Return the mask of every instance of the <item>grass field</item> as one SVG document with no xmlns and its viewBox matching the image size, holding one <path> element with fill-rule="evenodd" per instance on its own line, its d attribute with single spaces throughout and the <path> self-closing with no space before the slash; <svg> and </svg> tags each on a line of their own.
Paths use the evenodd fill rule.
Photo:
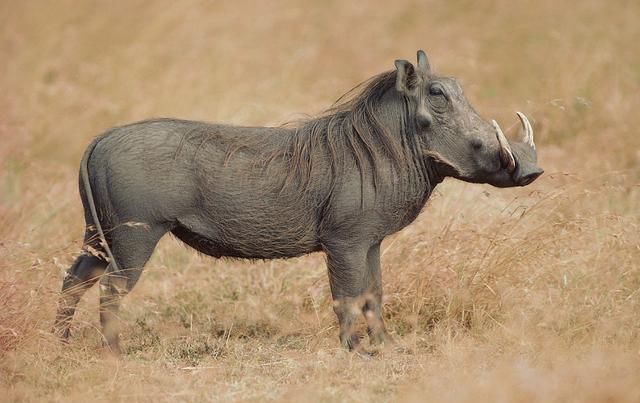
<svg viewBox="0 0 640 403">
<path fill-rule="evenodd" d="M 115 1 L 5 1 L 0 1 L 0 401 L 262 401 L 617 402 L 640 402 L 640 131 L 636 120 L 640 106 L 640 4 L 636 1 L 394 1 L 346 2 L 332 1 L 206 2 Z M 340 349 L 323 257 L 320 253 L 292 260 L 251 263 L 201 257 L 169 237 L 162 240 L 134 291 L 123 302 L 122 360 L 111 359 L 101 351 L 97 289 L 90 290 L 80 304 L 70 345 L 61 345 L 50 333 L 63 273 L 80 250 L 84 223 L 77 187 L 77 172 L 82 152 L 94 135 L 112 126 L 151 117 L 166 116 L 255 125 L 276 125 L 306 114 L 317 114 L 357 83 L 392 67 L 395 58 L 414 59 L 416 49 L 425 48 L 436 72 L 458 77 L 474 107 L 485 117 L 498 119 L 513 137 L 518 129 L 515 110 L 523 110 L 534 123 L 540 164 L 547 173 L 526 188 L 500 189 L 448 180 L 439 187 L 416 222 L 383 243 L 384 317 L 396 344 L 368 360 Z"/>
</svg>

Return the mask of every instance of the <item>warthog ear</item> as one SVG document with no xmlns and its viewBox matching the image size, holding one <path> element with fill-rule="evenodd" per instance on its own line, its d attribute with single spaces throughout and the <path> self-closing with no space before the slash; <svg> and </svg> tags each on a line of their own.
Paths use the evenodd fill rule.
<svg viewBox="0 0 640 403">
<path fill-rule="evenodd" d="M 422 50 L 418 50 L 417 53 L 418 70 L 426 76 L 429 76 L 431 73 L 431 69 L 426 53 Z"/>
<path fill-rule="evenodd" d="M 416 72 L 414 67 L 411 63 L 406 60 L 396 60 L 395 65 L 397 70 L 396 81 L 396 89 L 400 92 L 407 94 L 412 94 L 417 85 L 417 77 Z"/>
</svg>

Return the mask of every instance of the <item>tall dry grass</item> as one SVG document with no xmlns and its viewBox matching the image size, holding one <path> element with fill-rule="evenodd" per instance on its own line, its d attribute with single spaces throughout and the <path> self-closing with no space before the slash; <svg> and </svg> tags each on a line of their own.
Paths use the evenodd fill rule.
<svg viewBox="0 0 640 403">
<path fill-rule="evenodd" d="M 640 203 L 640 135 L 634 117 L 640 105 L 639 5 L 631 1 L 562 3 L 553 1 L 419 2 L 408 1 L 355 3 L 333 2 L 147 2 L 0 2 L 0 307 L 0 390 L 7 401 L 104 401 L 305 400 L 528 401 L 639 401 L 640 245 L 638 210 Z M 471 101 L 484 116 L 494 117 L 516 130 L 514 110 L 523 110 L 534 120 L 541 164 L 547 173 L 528 188 L 503 190 L 446 180 L 414 224 L 384 242 L 385 321 L 397 344 L 367 361 L 339 349 L 323 257 L 317 254 L 294 260 L 254 263 L 203 258 L 168 238 L 162 241 L 134 292 L 126 298 L 122 311 L 124 359 L 115 362 L 102 356 L 97 316 L 97 291 L 91 289 L 80 304 L 70 345 L 62 346 L 49 334 L 62 275 L 79 250 L 84 223 L 77 188 L 77 167 L 82 151 L 94 135 L 113 125 L 154 116 L 172 116 L 242 124 L 278 124 L 304 113 L 319 112 L 355 84 L 392 67 L 395 57 L 412 58 L 417 48 L 426 48 L 436 71 L 459 77 Z"/>
</svg>

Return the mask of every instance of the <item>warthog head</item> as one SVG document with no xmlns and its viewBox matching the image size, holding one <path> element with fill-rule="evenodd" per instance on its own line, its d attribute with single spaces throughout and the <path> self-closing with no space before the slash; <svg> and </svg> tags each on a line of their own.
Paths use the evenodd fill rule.
<svg viewBox="0 0 640 403">
<path fill-rule="evenodd" d="M 409 102 L 409 108 L 414 108 L 416 127 L 426 156 L 436 161 L 438 172 L 445 176 L 451 176 L 468 182 L 485 183 L 500 187 L 525 186 L 532 182 L 544 172 L 536 165 L 537 159 L 532 127 L 524 114 L 517 112 L 522 125 L 522 137 L 520 141 L 508 141 L 495 121 L 489 122 L 480 117 L 466 99 L 460 86 L 455 79 L 433 75 L 424 51 L 418 51 L 416 67 L 406 60 L 396 60 L 396 89 L 403 94 Z"/>
</svg>

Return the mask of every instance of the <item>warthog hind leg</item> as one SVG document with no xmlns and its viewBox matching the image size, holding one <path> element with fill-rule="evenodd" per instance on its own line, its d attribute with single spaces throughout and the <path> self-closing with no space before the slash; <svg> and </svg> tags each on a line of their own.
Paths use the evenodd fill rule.
<svg viewBox="0 0 640 403">
<path fill-rule="evenodd" d="M 64 340 L 68 339 L 70 332 L 70 325 L 76 309 L 77 304 L 83 295 L 100 277 L 104 272 L 108 262 L 96 257 L 83 252 L 66 272 L 63 282 L 61 294 L 59 300 L 56 318 L 54 325 L 54 333 Z"/>
<path fill-rule="evenodd" d="M 118 312 L 122 298 L 132 290 L 139 278 L 145 265 L 159 240 L 166 231 L 164 227 L 131 227 L 123 226 L 112 232 L 113 239 L 111 249 L 118 266 L 117 270 L 111 263 L 108 267 L 106 273 L 100 281 L 100 318 L 104 340 L 106 345 L 113 353 L 117 354 L 121 353 L 119 341 L 119 325 Z"/>
</svg>

